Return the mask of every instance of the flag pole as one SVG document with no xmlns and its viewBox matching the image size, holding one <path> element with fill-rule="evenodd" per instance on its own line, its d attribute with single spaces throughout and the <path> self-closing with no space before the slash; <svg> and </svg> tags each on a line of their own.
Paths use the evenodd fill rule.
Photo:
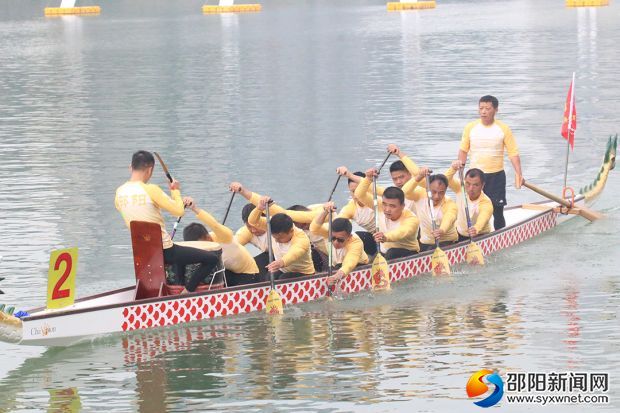
<svg viewBox="0 0 620 413">
<path fill-rule="evenodd" d="M 575 87 L 575 72 L 573 72 L 571 87 L 571 94 L 569 102 L 570 107 L 569 110 L 569 114 L 567 128 L 567 144 L 566 157 L 564 179 L 564 188 L 568 187 L 567 186 L 567 181 L 568 165 L 570 149 L 570 143 L 571 131 L 574 135 L 575 130 L 572 128 L 573 106 Z"/>
</svg>

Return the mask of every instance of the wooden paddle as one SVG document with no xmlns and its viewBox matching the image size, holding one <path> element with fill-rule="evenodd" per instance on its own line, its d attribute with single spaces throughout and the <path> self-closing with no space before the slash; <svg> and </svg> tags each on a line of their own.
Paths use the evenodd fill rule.
<svg viewBox="0 0 620 413">
<path fill-rule="evenodd" d="M 466 252 L 466 263 L 473 265 L 485 265 L 484 256 L 480 247 L 477 243 L 473 241 L 473 237 L 469 236 L 470 242 L 467 247 Z M 462 167 L 459 171 L 461 184 L 461 188 L 462 194 L 464 198 L 466 218 L 467 222 L 467 226 L 469 229 L 472 225 L 468 205 L 468 195 L 465 190 L 464 181 L 464 173 Z"/>
<path fill-rule="evenodd" d="M 529 189 L 551 200 L 556 202 L 565 207 L 568 208 L 568 213 L 576 214 L 581 216 L 591 221 L 595 221 L 604 217 L 602 213 L 590 209 L 584 206 L 574 206 L 566 200 L 560 197 L 550 193 L 531 183 L 524 181 L 523 185 Z"/>
<path fill-rule="evenodd" d="M 270 277 L 271 289 L 268 296 L 265 309 L 267 314 L 274 315 L 279 315 L 283 314 L 283 306 L 282 299 L 280 295 L 277 291 L 275 287 L 274 273 L 271 271 L 269 271 Z M 266 205 L 265 210 L 267 225 L 268 250 L 269 256 L 269 263 L 273 262 L 274 258 L 273 255 L 272 240 L 271 235 L 270 222 L 269 205 Z"/>
<path fill-rule="evenodd" d="M 381 253 L 379 241 L 377 243 L 377 253 L 373 261 L 371 269 L 371 284 L 373 290 L 390 290 L 390 278 L 389 267 L 386 260 Z M 373 175 L 373 203 L 375 215 L 375 230 L 379 231 L 379 214 L 378 207 L 377 184 L 377 177 Z M 381 165 L 385 164 L 385 162 Z"/>
<path fill-rule="evenodd" d="M 451 274 L 450 266 L 448 258 L 444 251 L 439 247 L 439 239 L 434 237 L 436 247 L 431 257 L 431 267 L 433 275 L 447 275 Z M 429 175 L 426 175 L 426 179 L 427 199 L 433 232 L 436 230 L 436 225 L 433 210 L 432 194 L 430 188 L 430 179 Z"/>
<path fill-rule="evenodd" d="M 171 184 L 173 180 L 173 179 L 166 165 L 161 157 L 157 152 L 153 152 L 153 153 L 158 160 L 161 166 L 164 171 L 165 175 L 168 179 Z M 171 239 L 174 239 L 175 233 L 176 235 L 177 228 L 183 216 L 179 216 L 173 225 L 173 229 L 171 235 Z"/>
<path fill-rule="evenodd" d="M 329 211 L 328 224 L 328 278 L 333 275 L 333 253 L 332 230 L 332 221 L 333 215 L 331 210 Z M 339 174 L 337 180 L 330 194 L 327 202 L 330 202 L 342 176 Z M 329 298 L 333 298 L 333 292 L 330 286 L 328 284 L 327 289 L 327 294 Z"/>
</svg>

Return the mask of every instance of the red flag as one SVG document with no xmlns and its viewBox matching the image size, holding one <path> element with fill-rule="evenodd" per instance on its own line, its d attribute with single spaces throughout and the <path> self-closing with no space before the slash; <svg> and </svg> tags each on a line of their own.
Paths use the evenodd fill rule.
<svg viewBox="0 0 620 413">
<path fill-rule="evenodd" d="M 573 79 L 571 82 L 566 101 L 563 121 L 561 129 L 561 134 L 564 138 L 568 140 L 570 146 L 574 151 L 574 136 L 577 124 L 576 117 L 576 111 L 574 91 L 574 73 L 573 75 Z"/>
</svg>

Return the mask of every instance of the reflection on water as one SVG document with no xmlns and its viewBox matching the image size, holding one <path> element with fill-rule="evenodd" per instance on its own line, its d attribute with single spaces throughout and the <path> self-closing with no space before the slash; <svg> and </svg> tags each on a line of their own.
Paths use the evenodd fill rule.
<svg viewBox="0 0 620 413">
<path fill-rule="evenodd" d="M 432 382 L 432 376 L 446 377 L 455 373 L 449 359 L 460 360 L 483 354 L 486 363 L 500 369 L 506 368 L 498 360 L 522 344 L 521 320 L 518 314 L 510 314 L 504 291 L 498 291 L 486 299 L 461 305 L 401 306 L 386 304 L 367 310 L 350 308 L 356 304 L 347 301 L 325 305 L 315 304 L 307 305 L 303 312 L 291 307 L 282 319 L 257 315 L 179 328 L 162 329 L 116 338 L 107 338 L 65 349 L 51 349 L 38 358 L 28 360 L 1 383 L 2 395 L 13 395 L 13 404 L 4 405 L 19 408 L 27 405 L 30 395 L 27 389 L 35 386 L 50 391 L 50 411 L 63 405 L 72 406 L 81 403 L 77 391 L 82 388 L 118 386 L 133 391 L 120 393 L 116 398 L 118 406 L 135 399 L 141 412 L 163 411 L 165 407 L 183 411 L 206 408 L 216 399 L 223 399 L 228 407 L 234 407 L 234 400 L 271 399 L 360 402 L 374 403 L 391 400 L 406 400 L 417 397 L 434 398 L 455 398 L 455 388 L 436 388 Z M 85 408 L 93 401 L 91 395 L 81 397 Z M 417 377 L 408 373 L 415 370 L 425 371 L 426 375 Z M 396 300 L 407 300 L 404 294 Z"/>
<path fill-rule="evenodd" d="M 172 410 L 179 411 L 213 408 L 220 410 L 244 409 L 248 400 L 298 400 L 308 404 L 327 407 L 332 400 L 352 404 L 431 399 L 438 401 L 465 400 L 463 387 L 469 373 L 484 367 L 503 371 L 527 369 L 520 359 L 532 357 L 527 336 L 536 330 L 536 320 L 527 321 L 524 312 L 542 311 L 545 305 L 532 305 L 532 296 L 511 293 L 503 286 L 480 288 L 485 281 L 476 276 L 472 279 L 434 280 L 428 277 L 401 285 L 389 296 L 372 297 L 363 295 L 351 300 L 309 304 L 299 308 L 287 308 L 282 318 L 272 318 L 259 314 L 183 327 L 162 329 L 107 338 L 65 349 L 49 349 L 40 357 L 28 360 L 1 382 L 1 394 L 13 396 L 7 410 L 23 408 L 38 399 L 29 389 L 36 387 L 50 391 L 50 411 L 56 406 L 95 406 L 109 395 L 95 395 L 90 388 L 121 388 L 113 403 L 121 411 L 131 411 L 134 402 L 140 412 Z M 564 289 L 558 316 L 544 328 L 555 328 L 563 348 L 551 353 L 556 369 L 582 370 L 589 365 L 587 351 L 578 360 L 580 331 L 578 313 L 583 311 L 574 285 Z M 454 291 L 471 283 L 481 289 L 478 296 Z M 569 354 L 566 363 L 556 363 L 564 357 L 560 353 Z M 358 305 L 379 300 L 368 308 Z"/>
<path fill-rule="evenodd" d="M 522 1 L 446 2 L 432 12 L 389 13 L 377 1 L 288 3 L 268 0 L 261 13 L 201 16 L 201 2 L 133 1 L 112 0 L 100 16 L 44 19 L 35 3 L 0 3 L 0 173 L 4 187 L 0 200 L 1 254 L 2 302 L 30 308 L 44 302 L 49 251 L 59 247 L 79 246 L 78 296 L 130 285 L 133 275 L 128 233 L 113 206 L 114 189 L 127 178 L 130 153 L 141 148 L 160 151 L 187 193 L 220 218 L 228 203 L 227 184 L 234 179 L 287 205 L 315 203 L 325 198 L 332 184 L 334 168 L 343 164 L 360 171 L 383 158 L 386 144 L 396 142 L 419 163 L 442 169 L 455 157 L 463 125 L 476 117 L 476 99 L 487 92 L 500 96 L 500 116 L 512 127 L 520 147 L 525 177 L 551 189 L 561 186 L 566 143 L 558 134 L 570 73 L 577 71 L 576 95 L 579 117 L 575 151 L 571 153 L 569 180 L 576 188 L 590 182 L 598 170 L 608 134 L 617 132 L 620 95 L 617 78 L 620 6 L 571 10 L 555 2 Z M 83 411 L 243 410 L 358 411 L 367 403 L 373 410 L 461 411 L 471 404 L 463 389 L 469 374 L 482 368 L 518 371 L 608 371 L 613 378 L 620 374 L 618 317 L 620 306 L 617 251 L 620 211 L 612 195 L 620 191 L 620 180 L 613 174 L 598 207 L 610 218 L 590 224 L 577 220 L 491 258 L 483 269 L 456 268 L 453 278 L 423 278 L 397 286 L 390 295 L 369 295 L 286 308 L 282 320 L 258 314 L 187 326 L 101 338 L 65 349 L 31 349 L 0 344 L 0 411 Z M 508 187 L 509 204 L 536 199 L 536 195 Z M 241 201 L 236 199 L 228 222 L 234 229 L 240 225 Z M 620 395 L 612 386 L 610 410 L 617 409 Z M 343 206 L 348 192 L 342 185 L 334 197 Z M 153 181 L 163 186 L 165 179 L 158 168 Z"/>
</svg>

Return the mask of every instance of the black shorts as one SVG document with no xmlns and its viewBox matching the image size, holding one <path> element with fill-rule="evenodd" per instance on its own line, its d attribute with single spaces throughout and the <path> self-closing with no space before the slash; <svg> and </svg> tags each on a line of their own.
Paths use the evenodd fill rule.
<svg viewBox="0 0 620 413">
<path fill-rule="evenodd" d="M 484 192 L 491 200 L 494 207 L 504 207 L 506 204 L 506 175 L 504 170 L 494 173 L 484 173 L 485 179 Z"/>
</svg>

